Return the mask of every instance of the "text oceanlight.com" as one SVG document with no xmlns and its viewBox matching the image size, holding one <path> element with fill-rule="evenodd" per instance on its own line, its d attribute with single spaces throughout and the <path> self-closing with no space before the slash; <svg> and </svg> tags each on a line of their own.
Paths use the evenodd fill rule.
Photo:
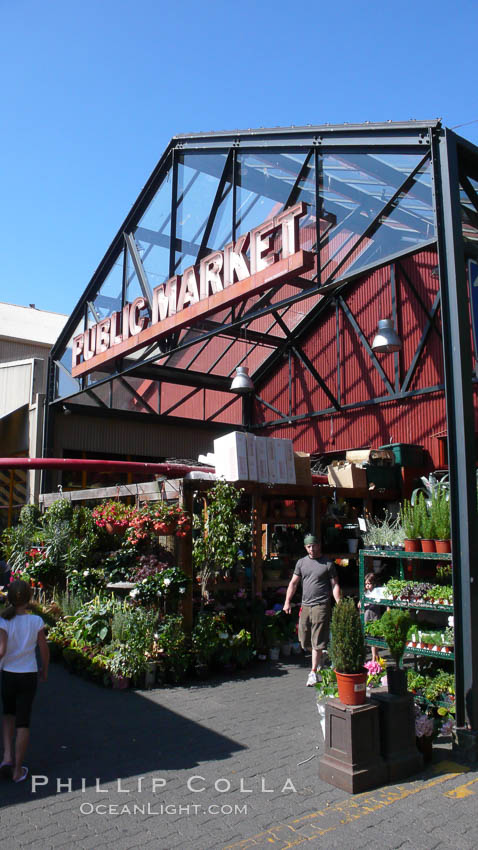
<svg viewBox="0 0 478 850">
<path fill-rule="evenodd" d="M 101 815 L 146 815 L 150 816 L 159 815 L 181 815 L 185 816 L 206 814 L 215 815 L 247 815 L 247 805 L 212 804 L 205 806 L 198 804 L 124 804 L 94 804 L 90 802 L 83 802 L 79 808 L 81 814 L 86 815 L 96 814 Z"/>
</svg>

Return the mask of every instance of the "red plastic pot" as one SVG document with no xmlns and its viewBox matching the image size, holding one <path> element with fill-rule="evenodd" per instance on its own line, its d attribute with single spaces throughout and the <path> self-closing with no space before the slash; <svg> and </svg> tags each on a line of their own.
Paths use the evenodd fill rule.
<svg viewBox="0 0 478 850">
<path fill-rule="evenodd" d="M 435 541 L 436 545 L 436 551 L 439 553 L 450 553 L 451 551 L 451 541 L 449 540 L 437 540 Z"/>
<path fill-rule="evenodd" d="M 345 705 L 360 705 L 365 704 L 366 698 L 366 687 L 367 673 L 347 674 L 335 671 L 337 680 L 339 700 Z"/>
<path fill-rule="evenodd" d="M 437 551 L 436 546 L 436 541 L 433 539 L 421 539 L 421 546 L 422 552 L 432 553 Z"/>
<path fill-rule="evenodd" d="M 421 550 L 420 540 L 416 539 L 404 539 L 404 547 L 405 551 L 412 552 L 417 552 Z"/>
</svg>

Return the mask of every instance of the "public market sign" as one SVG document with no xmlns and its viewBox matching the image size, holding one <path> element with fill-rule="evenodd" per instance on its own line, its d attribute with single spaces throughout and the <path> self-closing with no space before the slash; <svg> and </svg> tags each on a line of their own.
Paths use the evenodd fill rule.
<svg viewBox="0 0 478 850">
<path fill-rule="evenodd" d="M 140 296 L 122 309 L 73 338 L 72 353 L 72 377 L 79 377 L 102 367 L 107 363 L 119 357 L 123 357 L 223 308 L 276 284 L 282 283 L 314 267 L 314 254 L 299 249 L 299 219 L 306 213 L 306 204 L 298 203 L 229 244 L 221 251 L 216 251 L 203 258 L 198 265 L 191 266 L 152 290 L 151 316 L 146 299 Z M 281 259 L 277 253 L 281 243 Z"/>
</svg>

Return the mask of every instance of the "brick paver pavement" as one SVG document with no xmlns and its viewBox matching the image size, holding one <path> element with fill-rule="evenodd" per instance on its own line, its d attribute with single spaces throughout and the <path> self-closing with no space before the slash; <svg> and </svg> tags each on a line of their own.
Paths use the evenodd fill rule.
<svg viewBox="0 0 478 850">
<path fill-rule="evenodd" d="M 5 780 L 0 783 L 0 850 L 66 848 L 81 850 L 125 850 L 140 847 L 146 850 L 221 850 L 303 848 L 438 850 L 478 848 L 478 767 L 458 763 L 448 744 L 435 746 L 434 763 L 425 772 L 405 782 L 352 797 L 318 779 L 318 761 L 322 748 L 314 690 L 305 687 L 306 668 L 297 663 L 258 666 L 234 679 L 217 678 L 187 687 L 163 688 L 147 692 L 106 690 L 67 673 L 61 666 L 53 665 L 49 682 L 38 691 L 28 760 L 32 777 L 18 786 Z"/>
</svg>

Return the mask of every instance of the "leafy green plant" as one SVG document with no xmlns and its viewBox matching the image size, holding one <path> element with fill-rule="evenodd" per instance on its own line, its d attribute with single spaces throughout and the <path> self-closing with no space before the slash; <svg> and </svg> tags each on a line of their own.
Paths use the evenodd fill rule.
<svg viewBox="0 0 478 850">
<path fill-rule="evenodd" d="M 250 548 L 251 533 L 250 524 L 242 522 L 237 512 L 243 491 L 224 481 L 218 481 L 208 494 L 207 512 L 193 518 L 196 536 L 193 543 L 193 561 L 195 569 L 200 576 L 203 599 L 206 593 L 209 579 L 219 576 L 229 576 L 236 565 L 241 564 Z"/>
<path fill-rule="evenodd" d="M 222 639 L 220 635 L 225 633 L 228 629 L 225 620 L 225 616 L 220 614 L 212 614 L 204 612 L 200 612 L 198 618 L 191 635 L 192 650 L 197 663 L 211 666 L 220 648 Z"/>
<path fill-rule="evenodd" d="M 323 668 L 320 673 L 321 681 L 315 685 L 316 695 L 318 701 L 333 697 L 333 698 L 338 697 L 338 690 L 336 674 L 334 669 L 330 668 Z"/>
<path fill-rule="evenodd" d="M 450 503 L 448 497 L 448 492 L 442 488 L 433 496 L 432 501 L 431 509 L 434 520 L 437 539 L 442 540 L 449 540 L 451 535 Z"/>
<path fill-rule="evenodd" d="M 399 609 L 395 609 L 387 611 L 382 615 L 381 620 L 382 632 L 391 655 L 394 660 L 397 667 L 399 666 L 400 660 L 403 655 L 407 641 L 407 636 L 408 630 L 411 624 L 411 618 L 409 613 Z"/>
<path fill-rule="evenodd" d="M 363 666 L 365 659 L 365 642 L 359 613 L 352 598 L 346 598 L 334 607 L 331 623 L 331 645 L 330 649 L 333 666 L 338 673 L 356 673 L 363 672 Z"/>
<path fill-rule="evenodd" d="M 157 629 L 154 646 L 157 660 L 159 661 L 165 672 L 170 674 L 175 681 L 181 680 L 189 668 L 191 661 L 191 655 L 189 641 L 184 631 L 182 620 L 180 616 L 169 615 L 164 618 Z"/>
<path fill-rule="evenodd" d="M 420 524 L 416 509 L 412 506 L 410 500 L 404 500 L 400 513 L 401 520 L 406 538 L 412 540 L 417 539 L 420 535 Z"/>
<path fill-rule="evenodd" d="M 112 674 L 132 678 L 137 676 L 144 672 L 147 663 L 151 655 L 155 637 L 155 630 L 157 626 L 157 613 L 140 608 L 129 608 L 123 605 L 121 618 L 116 619 L 115 630 L 117 634 L 121 632 L 123 640 L 119 643 L 119 638 L 110 646 L 114 651 L 107 664 L 108 669 Z M 113 633 L 113 622 L 110 629 Z"/>
<path fill-rule="evenodd" d="M 158 605 L 162 601 L 184 595 L 189 582 L 189 580 L 185 573 L 178 567 L 167 567 L 166 569 L 154 573 L 141 580 L 130 592 L 130 597 L 136 601 L 143 605 Z"/>
</svg>

